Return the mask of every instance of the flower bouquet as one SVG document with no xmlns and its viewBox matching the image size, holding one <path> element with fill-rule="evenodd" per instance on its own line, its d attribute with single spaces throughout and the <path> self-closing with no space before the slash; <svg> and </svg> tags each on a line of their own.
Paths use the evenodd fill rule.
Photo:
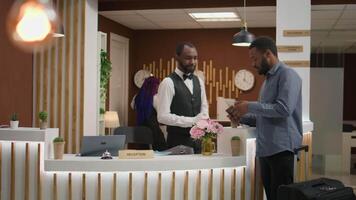
<svg viewBox="0 0 356 200">
<path fill-rule="evenodd" d="M 202 141 L 202 154 L 205 155 L 212 155 L 212 154 L 215 150 L 215 144 L 212 140 L 212 139 L 217 137 L 218 134 L 222 133 L 223 129 L 223 126 L 217 122 L 214 121 L 210 119 L 201 119 L 191 128 L 190 133 L 191 137 L 196 140 L 201 139 Z"/>
</svg>

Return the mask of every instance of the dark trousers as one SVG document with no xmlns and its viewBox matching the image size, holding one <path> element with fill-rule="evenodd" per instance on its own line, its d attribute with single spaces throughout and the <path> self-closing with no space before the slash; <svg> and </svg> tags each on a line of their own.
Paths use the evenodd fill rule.
<svg viewBox="0 0 356 200">
<path fill-rule="evenodd" d="M 280 185 L 285 185 L 293 183 L 294 154 L 289 151 L 284 151 L 270 156 L 264 157 L 259 157 L 261 171 L 262 181 L 266 192 L 267 200 L 277 200 L 277 190 Z"/>
</svg>

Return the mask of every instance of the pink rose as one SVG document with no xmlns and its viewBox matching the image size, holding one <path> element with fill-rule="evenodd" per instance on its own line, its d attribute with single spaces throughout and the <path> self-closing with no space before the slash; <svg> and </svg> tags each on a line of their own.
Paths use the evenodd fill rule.
<svg viewBox="0 0 356 200">
<path fill-rule="evenodd" d="M 204 129 L 208 128 L 209 124 L 209 121 L 206 119 L 202 119 L 198 121 L 196 125 L 197 127 L 203 130 L 206 130 Z"/>
<path fill-rule="evenodd" d="M 206 134 L 205 133 L 202 129 L 201 129 L 196 126 L 195 126 L 191 128 L 190 133 L 192 138 L 195 139 L 199 139 Z"/>
</svg>

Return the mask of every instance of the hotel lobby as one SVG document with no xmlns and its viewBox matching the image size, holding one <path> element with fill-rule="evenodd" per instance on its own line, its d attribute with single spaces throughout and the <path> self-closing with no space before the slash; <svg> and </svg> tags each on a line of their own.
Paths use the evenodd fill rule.
<svg viewBox="0 0 356 200">
<path fill-rule="evenodd" d="M 303 145 L 308 146 L 308 152 L 301 151 L 295 164 L 295 183 L 324 177 L 340 181 L 356 193 L 356 120 L 355 69 L 356 41 L 356 2 L 344 0 L 278 0 L 274 1 L 238 0 L 197 0 L 193 1 L 149 0 L 59 0 L 49 1 L 59 19 L 55 24 L 55 29 L 43 44 L 25 44 L 14 37 L 16 31 L 11 18 L 17 2 L 13 0 L 3 0 L 0 6 L 0 56 L 1 60 L 0 95 L 0 199 L 126 199 L 130 200 L 147 199 L 243 199 L 254 200 L 267 199 L 262 183 L 259 163 L 256 157 L 256 127 L 244 125 L 233 126 L 225 110 L 237 100 L 258 101 L 265 77 L 259 74 L 251 63 L 248 46 L 231 45 L 242 29 L 256 36 L 267 36 L 276 41 L 279 60 L 291 67 L 301 77 Z M 209 118 L 223 125 L 222 132 L 213 140 L 214 152 L 211 156 L 181 152 L 188 155 L 168 155 L 159 151 L 151 151 L 153 138 L 149 138 L 148 148 L 127 134 L 125 144 L 112 159 L 102 159 L 98 156 L 79 156 L 83 151 L 83 137 L 94 136 L 107 137 L 116 136 L 121 128 L 137 128 L 138 114 L 133 105 L 147 77 L 154 77 L 161 82 L 177 68 L 176 45 L 182 42 L 191 42 L 196 48 L 198 55 L 194 74 L 204 83 Z M 62 159 L 55 159 L 54 140 L 59 136 L 64 139 L 64 154 Z M 241 73 L 247 73 L 252 81 L 245 89 L 238 80 Z M 239 154 L 233 155 L 231 141 L 235 137 L 239 138 Z M 103 85 L 103 69 L 109 65 L 111 69 Z M 160 129 L 167 140 L 167 126 L 160 122 Z M 46 118 L 47 128 L 42 129 L 42 116 Z M 14 128 L 11 121 L 18 121 L 18 127 Z M 62 34 L 59 38 L 53 32 Z"/>
</svg>

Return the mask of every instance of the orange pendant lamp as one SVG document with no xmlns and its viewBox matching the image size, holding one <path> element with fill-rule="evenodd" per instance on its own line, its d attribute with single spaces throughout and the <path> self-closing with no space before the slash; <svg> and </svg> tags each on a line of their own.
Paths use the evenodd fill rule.
<svg viewBox="0 0 356 200">
<path fill-rule="evenodd" d="M 24 0 L 15 2 L 10 11 L 8 16 L 7 23 L 7 28 L 9 36 L 12 42 L 17 46 L 24 50 L 28 51 L 32 51 L 36 48 L 43 47 L 49 45 L 52 41 L 54 32 L 57 30 L 58 23 L 58 19 L 57 15 L 50 2 L 45 0 Z"/>
</svg>

